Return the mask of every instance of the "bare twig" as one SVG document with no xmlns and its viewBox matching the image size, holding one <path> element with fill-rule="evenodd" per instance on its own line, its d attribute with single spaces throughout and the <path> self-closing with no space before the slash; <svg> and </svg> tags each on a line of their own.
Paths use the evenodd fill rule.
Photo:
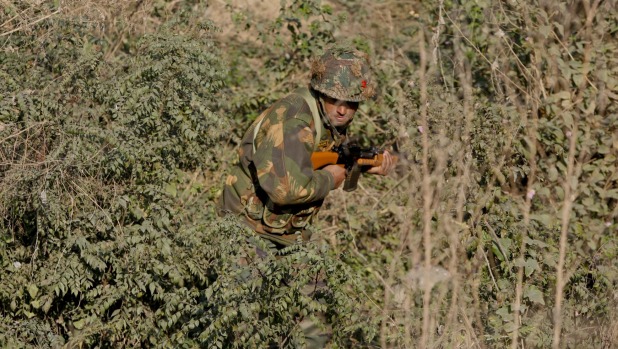
<svg viewBox="0 0 618 349">
<path fill-rule="evenodd" d="M 62 8 L 59 7 L 57 10 L 51 13 L 19 27 L 1 34 L 0 33 L 0 37 L 6 36 L 11 34 L 25 29 L 33 25 L 49 18 L 61 12 Z"/>
<path fill-rule="evenodd" d="M 559 257 L 556 272 L 557 274 L 556 283 L 554 317 L 554 330 L 552 344 L 552 348 L 556 349 L 560 348 L 560 344 L 562 325 L 562 301 L 564 297 L 563 291 L 567 280 L 564 274 L 567 244 L 567 237 L 569 226 L 572 205 L 574 200 L 578 182 L 576 178 L 573 178 L 575 172 L 575 157 L 577 150 L 578 127 L 579 115 L 575 114 L 573 118 L 573 126 L 569 140 L 569 148 L 566 173 L 563 185 L 564 197 L 561 220 L 561 232 L 559 246 Z M 590 57 L 592 48 L 591 36 L 590 32 L 593 20 L 596 15 L 600 0 L 596 0 L 590 8 L 589 3 L 585 3 L 587 12 L 585 25 L 586 36 L 588 39 L 584 50 L 583 67 L 582 75 L 586 78 L 589 72 Z M 578 88 L 578 94 L 575 99 L 577 101 L 581 99 L 585 90 L 584 86 L 587 81 L 584 79 Z"/>
<path fill-rule="evenodd" d="M 431 174 L 429 170 L 429 143 L 428 132 L 421 133 L 422 145 L 422 179 L 423 213 L 423 234 L 424 264 L 425 268 L 429 269 L 431 265 L 431 253 L 432 249 L 431 228 L 431 218 L 432 214 L 431 209 L 432 205 L 433 191 L 431 185 Z M 421 123 L 424 129 L 428 130 L 428 123 L 427 119 L 428 111 L 427 70 L 428 64 L 424 33 L 420 30 L 419 37 L 420 67 L 419 71 L 420 83 L 420 109 Z M 423 290 L 423 323 L 420 347 L 426 348 L 429 340 L 431 291 L 429 282 Z"/>
<path fill-rule="evenodd" d="M 464 34 L 458 24 L 446 13 L 447 17 L 453 26 L 459 33 L 464 40 L 476 51 L 479 56 L 483 58 L 483 60 L 491 66 L 492 61 L 488 59 L 486 55 L 477 47 L 473 44 L 471 40 Z M 503 71 L 497 70 L 507 82 L 508 82 L 518 90 L 524 94 L 529 95 L 528 91 L 527 91 L 522 87 L 514 81 L 507 75 Z M 539 102 L 541 101 L 536 101 Z"/>
</svg>

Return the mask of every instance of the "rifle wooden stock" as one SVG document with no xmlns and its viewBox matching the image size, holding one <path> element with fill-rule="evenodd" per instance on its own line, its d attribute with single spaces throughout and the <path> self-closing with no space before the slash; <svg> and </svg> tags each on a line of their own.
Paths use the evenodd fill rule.
<svg viewBox="0 0 618 349">
<path fill-rule="evenodd" d="M 339 154 L 336 152 L 313 152 L 311 159 L 313 165 L 313 169 L 316 170 L 321 168 L 327 165 L 335 164 L 343 167 L 345 165 L 343 163 L 339 163 Z M 383 159 L 383 154 L 378 154 L 372 158 L 359 158 L 357 161 L 358 165 L 365 166 L 381 166 Z M 393 155 L 393 160 L 397 162 L 397 157 Z"/>
</svg>

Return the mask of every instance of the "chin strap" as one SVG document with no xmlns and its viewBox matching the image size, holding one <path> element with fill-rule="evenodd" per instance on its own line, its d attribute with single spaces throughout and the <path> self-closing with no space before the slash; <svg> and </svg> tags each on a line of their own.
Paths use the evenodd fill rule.
<svg viewBox="0 0 618 349">
<path fill-rule="evenodd" d="M 323 122 L 328 127 L 332 134 L 335 140 L 339 140 L 342 136 L 343 135 L 337 128 L 333 126 L 328 118 L 324 109 L 322 97 L 322 93 L 318 91 L 316 91 L 318 104 L 319 106 L 319 112 Z"/>
</svg>

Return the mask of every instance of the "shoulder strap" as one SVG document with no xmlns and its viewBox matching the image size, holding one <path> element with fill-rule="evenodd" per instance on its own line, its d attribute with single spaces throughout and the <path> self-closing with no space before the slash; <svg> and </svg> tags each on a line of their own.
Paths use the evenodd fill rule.
<svg viewBox="0 0 618 349">
<path fill-rule="evenodd" d="M 256 147 L 255 143 L 257 136 L 258 133 L 262 123 L 266 117 L 267 113 L 268 112 L 264 112 L 260 117 L 261 118 L 255 126 L 253 133 L 252 145 L 253 149 L 253 153 L 254 155 L 256 151 Z"/>
<path fill-rule="evenodd" d="M 322 124 L 320 116 L 317 107 L 316 99 L 312 96 L 308 88 L 299 88 L 294 92 L 302 97 L 309 106 L 314 122 L 316 132 L 316 136 L 314 142 L 314 151 L 318 149 L 319 144 L 322 134 Z M 260 115 L 261 118 L 256 125 L 253 132 L 253 138 L 252 142 L 253 148 L 253 153 L 256 153 L 256 148 L 255 141 L 260 128 L 265 118 L 267 113 L 266 112 Z"/>
<path fill-rule="evenodd" d="M 305 100 L 308 105 L 309 105 L 314 122 L 315 129 L 316 131 L 316 135 L 314 143 L 314 151 L 318 150 L 319 143 L 321 139 L 322 133 L 322 124 L 320 116 L 317 107 L 316 99 L 312 96 L 308 88 L 302 88 L 297 91 Z"/>
</svg>

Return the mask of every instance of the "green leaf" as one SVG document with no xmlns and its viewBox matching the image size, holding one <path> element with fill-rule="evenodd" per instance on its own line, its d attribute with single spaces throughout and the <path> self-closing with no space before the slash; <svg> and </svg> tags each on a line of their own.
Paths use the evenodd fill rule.
<svg viewBox="0 0 618 349">
<path fill-rule="evenodd" d="M 544 38 L 547 38 L 551 32 L 551 27 L 548 25 L 543 25 L 538 28 L 540 33 L 542 34 Z"/>
<path fill-rule="evenodd" d="M 603 197 L 606 198 L 618 199 L 618 189 L 611 189 L 609 190 L 608 190 L 603 193 Z"/>
<path fill-rule="evenodd" d="M 538 263 L 535 259 L 531 258 L 528 258 L 525 263 L 525 273 L 527 277 L 531 276 L 534 272 L 540 270 L 539 264 Z"/>
<path fill-rule="evenodd" d="M 85 324 L 85 319 L 81 319 L 73 323 L 73 326 L 77 329 L 79 330 L 83 328 Z"/>
<path fill-rule="evenodd" d="M 553 216 L 548 214 L 532 214 L 530 217 L 531 219 L 541 223 L 546 227 L 550 227 L 552 226 Z"/>
<path fill-rule="evenodd" d="M 43 305 L 42 309 L 44 313 L 46 313 L 50 310 L 53 303 L 53 297 L 49 296 L 45 304 Z"/>
<path fill-rule="evenodd" d="M 176 197 L 177 193 L 177 188 L 175 183 L 168 183 L 165 188 L 165 192 L 172 196 L 172 197 Z"/>
<path fill-rule="evenodd" d="M 551 166 L 548 170 L 548 179 L 553 182 L 557 181 L 558 179 L 559 174 L 557 169 L 555 166 Z"/>
<path fill-rule="evenodd" d="M 543 298 L 543 294 L 537 287 L 533 285 L 528 285 L 524 291 L 524 297 L 535 303 L 543 305 L 545 305 L 544 299 Z"/>
<path fill-rule="evenodd" d="M 516 323 L 512 322 L 508 322 L 504 324 L 504 329 L 507 333 L 511 333 L 518 329 L 518 325 Z"/>
<path fill-rule="evenodd" d="M 39 291 L 39 289 L 36 285 L 32 284 L 30 284 L 27 289 L 30 296 L 30 297 L 34 299 L 37 295 Z"/>
<path fill-rule="evenodd" d="M 528 238 L 530 237 L 526 237 L 524 240 L 527 245 L 534 245 L 544 248 L 548 246 L 547 243 L 544 242 L 539 240 Z"/>
<path fill-rule="evenodd" d="M 556 98 L 558 100 L 569 100 L 571 99 L 571 95 L 570 91 L 561 91 L 559 92 L 554 94 L 552 97 Z"/>
<path fill-rule="evenodd" d="M 563 118 L 565 126 L 566 126 L 569 128 L 573 128 L 574 122 L 572 113 L 570 111 L 566 111 L 561 114 Z"/>
</svg>

